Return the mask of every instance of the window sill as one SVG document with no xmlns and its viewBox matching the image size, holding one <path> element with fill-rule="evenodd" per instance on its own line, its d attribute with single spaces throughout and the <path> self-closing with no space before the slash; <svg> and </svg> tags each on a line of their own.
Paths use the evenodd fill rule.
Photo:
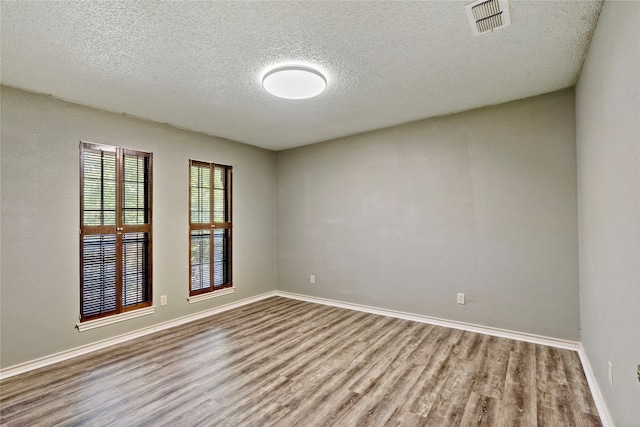
<svg viewBox="0 0 640 427">
<path fill-rule="evenodd" d="M 88 321 L 79 323 L 76 326 L 79 331 L 80 332 L 112 324 L 131 319 L 147 315 L 153 314 L 155 310 L 155 305 L 147 307 L 111 316 Z"/>
<path fill-rule="evenodd" d="M 217 291 L 209 292 L 204 294 L 200 294 L 195 296 L 188 297 L 188 301 L 190 304 L 226 295 L 234 293 L 235 287 L 231 287 L 229 288 L 225 288 L 221 290 Z"/>
</svg>

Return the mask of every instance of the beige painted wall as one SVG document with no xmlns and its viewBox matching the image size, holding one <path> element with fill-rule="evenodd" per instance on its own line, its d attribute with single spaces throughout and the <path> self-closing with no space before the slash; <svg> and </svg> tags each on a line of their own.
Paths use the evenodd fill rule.
<svg viewBox="0 0 640 427">
<path fill-rule="evenodd" d="M 9 88 L 3 87 L 1 93 L 1 252 L 0 312 L 1 367 L 7 367 L 224 304 L 273 290 L 275 286 L 275 153 L 258 148 L 101 111 Z M 152 315 L 80 333 L 74 327 L 79 317 L 79 144 L 81 140 L 153 152 L 153 250 L 154 304 L 158 306 Z M 234 283 L 237 288 L 234 294 L 194 304 L 188 304 L 188 159 L 194 159 L 234 165 Z M 168 295 L 168 306 L 159 306 L 160 295 Z"/>
<path fill-rule="evenodd" d="M 277 288 L 281 290 L 571 340 L 579 340 L 578 267 L 574 92 L 567 90 L 506 104 L 423 121 L 277 153 Z M 456 292 L 466 293 L 467 305 L 456 305 Z M 309 284 L 310 274 L 316 275 L 316 285 Z"/>
<path fill-rule="evenodd" d="M 637 367 L 640 362 L 640 2 L 605 1 L 576 90 L 576 108 L 580 251 L 580 289 L 582 342 L 616 426 L 640 426 L 640 383 L 636 375 Z M 608 382 L 608 361 L 613 364 L 613 387 Z"/>
</svg>

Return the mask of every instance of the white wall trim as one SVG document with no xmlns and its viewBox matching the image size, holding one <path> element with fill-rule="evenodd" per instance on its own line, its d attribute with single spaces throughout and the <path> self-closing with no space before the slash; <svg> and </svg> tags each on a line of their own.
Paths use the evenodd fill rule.
<svg viewBox="0 0 640 427">
<path fill-rule="evenodd" d="M 579 345 L 578 352 L 589 387 L 597 409 L 602 423 L 604 427 L 614 427 L 614 424 L 598 383 L 593 371 L 585 350 L 581 342 Z"/>
<path fill-rule="evenodd" d="M 327 305 L 380 315 L 436 325 L 494 336 L 522 341 L 570 350 L 577 351 L 580 345 L 579 342 L 508 330 L 432 317 L 358 304 L 298 294 L 276 290 L 276 295 L 288 298 Z"/>
<path fill-rule="evenodd" d="M 572 341 L 526 333 L 507 330 L 480 325 L 437 318 L 358 304 L 298 294 L 277 290 L 275 295 L 283 297 L 348 309 L 424 323 L 431 324 L 504 338 L 517 340 L 575 351 L 578 353 L 589 387 L 602 423 L 604 427 L 615 427 L 583 346 L 581 342 Z"/>
<path fill-rule="evenodd" d="M 153 314 L 155 311 L 156 306 L 147 307 L 118 314 L 93 320 L 77 323 L 76 327 L 80 333 L 81 332 L 92 329 L 108 325 L 143 316 Z"/>
<path fill-rule="evenodd" d="M 583 346 L 581 342 L 572 341 L 513 331 L 468 323 L 449 320 L 391 310 L 364 305 L 298 294 L 277 290 L 275 295 L 283 297 L 348 309 L 424 323 L 431 324 L 504 338 L 517 340 L 575 351 L 578 353 L 599 416 L 604 427 L 615 427 L 613 422 Z"/>
<path fill-rule="evenodd" d="M 206 293 L 188 297 L 187 299 L 190 304 L 195 303 L 206 300 L 234 293 L 236 287 L 229 287 L 231 288 L 226 288 L 216 291 L 208 292 Z"/>
<path fill-rule="evenodd" d="M 259 301 L 276 295 L 275 291 L 271 291 L 259 295 L 223 305 L 188 315 L 117 336 L 64 351 L 27 362 L 16 365 L 0 370 L 0 380 L 66 360 L 102 349 L 156 332 L 197 320 L 216 314 Z"/>
<path fill-rule="evenodd" d="M 204 318 L 271 297 L 277 296 L 348 309 L 402 319 L 436 325 L 494 336 L 577 351 L 598 412 L 604 427 L 614 427 L 612 420 L 587 356 L 581 343 L 573 341 L 554 338 L 455 321 L 391 310 L 359 304 L 351 303 L 276 290 L 209 309 L 117 336 L 47 356 L 0 370 L 0 381 L 7 378 L 102 349 L 156 332 Z"/>
</svg>

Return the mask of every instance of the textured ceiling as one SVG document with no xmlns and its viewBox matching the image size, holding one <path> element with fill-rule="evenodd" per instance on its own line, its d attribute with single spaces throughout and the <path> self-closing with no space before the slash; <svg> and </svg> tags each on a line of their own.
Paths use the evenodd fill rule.
<svg viewBox="0 0 640 427">
<path fill-rule="evenodd" d="M 127 114 L 275 150 L 307 144 L 420 119 L 518 99 L 573 86 L 578 76 L 602 4 L 598 1 L 510 1 L 512 26 L 474 37 L 462 1 L 372 2 L 260 2 L 66 1 L 2 1 L 1 6 L 1 84 L 46 94 L 110 111 Z M 261 89 L 261 76 L 276 64 L 313 64 L 327 76 L 328 89 L 317 98 L 293 101 L 276 98 Z"/>
</svg>

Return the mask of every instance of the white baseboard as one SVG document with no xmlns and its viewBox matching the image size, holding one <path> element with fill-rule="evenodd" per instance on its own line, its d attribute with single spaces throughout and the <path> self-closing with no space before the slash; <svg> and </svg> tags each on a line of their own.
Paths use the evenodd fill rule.
<svg viewBox="0 0 640 427">
<path fill-rule="evenodd" d="M 277 296 L 337 307 L 440 326 L 522 341 L 576 351 L 578 352 L 591 392 L 604 427 L 613 427 L 614 425 L 587 356 L 581 343 L 573 341 L 554 338 L 455 321 L 352 303 L 298 294 L 276 290 L 192 314 L 128 333 L 47 356 L 0 370 L 0 380 L 66 360 L 156 332 L 204 318 L 271 297 Z"/>
<path fill-rule="evenodd" d="M 559 348 L 577 351 L 580 346 L 579 342 L 507 330 L 480 325 L 437 318 L 381 308 L 358 304 L 298 294 L 277 290 L 276 295 L 288 298 L 295 299 L 359 311 L 364 312 L 430 324 L 456 329 L 480 333 L 492 336 L 517 340 Z"/>
<path fill-rule="evenodd" d="M 124 342 L 166 329 L 177 326 L 223 312 L 277 295 L 275 291 L 271 291 L 259 295 L 223 305 L 207 310 L 202 311 L 175 319 L 170 321 L 164 322 L 141 329 L 93 343 L 85 345 L 27 362 L 16 365 L 0 370 L 0 380 L 66 360 Z"/>
<path fill-rule="evenodd" d="M 588 358 L 581 342 L 578 349 L 578 352 L 588 384 L 602 423 L 604 427 L 614 427 L 614 424 L 604 399 Z"/>
<path fill-rule="evenodd" d="M 554 338 L 484 326 L 414 314 L 357 304 L 281 291 L 275 291 L 278 296 L 337 307 L 424 323 L 431 324 L 504 338 L 512 339 L 564 349 L 577 351 L 593 398 L 602 423 L 604 427 L 614 427 L 613 422 L 582 344 L 579 342 Z"/>
</svg>

